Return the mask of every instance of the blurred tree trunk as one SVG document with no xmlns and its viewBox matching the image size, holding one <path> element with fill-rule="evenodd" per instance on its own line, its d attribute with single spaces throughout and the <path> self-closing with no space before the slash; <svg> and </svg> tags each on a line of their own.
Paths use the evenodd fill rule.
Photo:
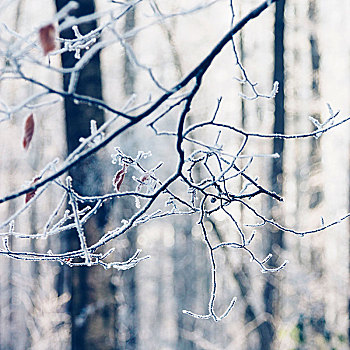
<svg viewBox="0 0 350 350">
<path fill-rule="evenodd" d="M 124 79 L 123 83 L 125 96 L 130 97 L 135 91 L 135 70 L 133 62 L 131 62 L 129 57 L 125 51 L 124 60 Z M 126 33 L 132 30 L 135 26 L 135 7 L 134 7 L 126 13 L 124 28 L 124 32 Z M 129 38 L 128 44 L 133 48 L 133 38 Z"/>
<path fill-rule="evenodd" d="M 320 84 L 319 80 L 320 74 L 320 58 L 319 43 L 317 34 L 318 12 L 317 0 L 309 0 L 308 9 L 308 18 L 310 22 L 310 29 L 309 38 L 311 58 L 310 58 L 312 71 L 311 84 L 312 96 L 315 101 L 320 101 Z M 309 207 L 310 210 L 316 210 L 321 203 L 324 197 L 322 182 L 317 180 L 322 170 L 322 157 L 319 139 L 311 138 L 310 141 L 311 142 L 310 153 L 308 157 L 309 163 Z M 310 312 L 310 323 L 312 330 L 315 334 L 314 337 L 320 334 L 328 344 L 332 335 L 327 328 L 325 312 L 327 307 L 324 300 L 316 300 L 314 302 L 317 306 Z M 322 283 L 324 279 L 324 251 L 323 247 L 317 246 L 311 246 L 311 263 L 313 267 L 315 278 L 315 282 Z M 318 120 L 321 120 L 319 108 L 317 103 L 313 109 L 313 117 Z"/>
<path fill-rule="evenodd" d="M 193 222 L 189 220 L 188 224 L 176 226 L 173 254 L 174 266 L 174 292 L 176 305 L 176 310 L 181 310 L 181 308 L 186 308 L 190 309 L 194 307 L 197 298 L 196 281 L 197 273 L 204 278 L 206 272 L 201 271 L 197 271 L 197 265 L 194 260 L 195 244 L 192 237 L 192 228 Z M 186 339 L 183 331 L 192 332 L 194 331 L 194 319 L 178 311 L 177 323 L 178 337 L 176 343 L 176 349 L 191 350 L 196 348 L 196 344 L 190 339 Z"/>
<path fill-rule="evenodd" d="M 128 350 L 132 350 L 137 349 L 138 319 L 138 303 L 135 274 L 136 270 L 134 268 L 123 272 L 116 272 L 115 285 L 115 297 L 117 301 L 118 308 L 115 326 L 117 338 L 116 343 L 118 348 Z M 123 90 L 126 98 L 130 98 L 135 91 L 135 66 L 130 60 L 126 50 L 124 55 Z M 137 249 L 136 245 L 137 237 L 137 228 L 132 228 L 124 238 L 125 242 L 122 254 L 126 260 L 135 253 Z M 118 207 L 116 215 L 120 220 L 132 216 L 135 206 L 133 199 L 127 198 L 118 202 Z M 138 147 L 136 143 L 137 138 L 127 131 L 121 138 L 121 143 L 125 151 L 133 150 Z M 124 25 L 124 33 L 131 31 L 135 25 L 135 8 L 133 8 L 126 13 Z M 127 188 L 132 188 L 135 183 L 132 179 L 127 178 L 123 181 Z M 133 49 L 133 38 L 130 38 L 127 44 Z"/>
<path fill-rule="evenodd" d="M 246 324 L 256 321 L 256 313 L 253 306 L 250 302 L 249 293 L 251 288 L 250 287 L 252 282 L 249 269 L 245 264 L 242 258 L 241 266 L 237 269 L 233 269 L 233 275 L 237 282 L 241 293 L 241 295 L 245 302 L 245 309 L 244 316 Z M 239 34 L 239 41 L 240 61 L 244 68 L 245 65 L 245 48 L 242 30 Z M 242 129 L 245 129 L 247 122 L 246 100 L 242 98 L 241 101 L 241 121 Z M 254 335 L 255 331 L 248 334 L 246 341 L 246 349 L 250 350 L 254 342 Z M 264 340 L 264 335 L 262 327 L 256 327 L 256 328 L 261 344 Z M 245 212 L 244 207 L 242 204 L 240 207 L 240 222 L 245 222 L 244 218 Z M 241 93 L 246 96 L 245 84 L 241 84 Z M 244 184 L 243 178 L 241 176 L 240 180 L 241 182 L 240 187 L 243 188 Z M 242 167 L 245 165 L 242 163 Z"/>
<path fill-rule="evenodd" d="M 71 350 L 84 349 L 103 350 L 115 349 L 114 344 L 115 335 L 114 322 L 114 297 L 110 284 L 111 272 L 102 270 L 99 266 L 90 267 L 69 268 L 65 266 L 59 275 L 57 286 L 59 294 L 66 290 L 71 294 L 69 309 L 71 320 Z M 76 104 L 70 99 L 65 99 L 67 153 L 71 153 L 79 144 L 79 138 L 90 136 L 90 120 L 94 119 L 99 127 L 104 121 L 104 114 L 102 110 L 83 104 Z M 93 156 L 71 169 L 70 174 L 73 179 L 73 188 L 79 193 L 85 195 L 93 195 L 102 192 L 103 183 L 102 168 L 98 158 Z M 99 55 L 97 53 L 80 73 L 76 93 L 102 99 L 102 87 Z M 84 227 L 88 244 L 92 244 L 102 236 L 104 226 L 106 222 L 106 210 L 104 206 L 99 212 L 90 219 Z M 77 17 L 87 15 L 95 12 L 95 5 L 93 0 L 78 0 L 79 8 L 71 13 Z M 62 250 L 73 250 L 79 248 L 79 243 L 76 231 L 72 230 L 62 239 Z M 62 66 L 66 68 L 74 66 L 76 62 L 73 52 L 62 53 Z M 83 35 L 96 28 L 96 21 L 90 21 L 79 26 L 79 30 Z M 62 37 L 69 39 L 75 38 L 73 30 L 69 29 L 61 33 Z M 56 0 L 57 11 L 68 3 L 68 0 Z M 64 75 L 64 89 L 67 91 L 70 75 Z"/>
<path fill-rule="evenodd" d="M 285 0 L 281 0 L 276 3 L 275 17 L 274 34 L 275 38 L 274 43 L 274 75 L 273 80 L 279 82 L 279 91 L 275 98 L 275 117 L 273 133 L 285 133 L 284 88 L 284 82 L 285 78 L 284 73 L 284 18 Z M 267 274 L 263 294 L 266 315 L 267 314 L 272 316 L 260 325 L 260 330 L 264 335 L 264 339 L 259 347 L 263 350 L 269 350 L 273 348 L 273 343 L 275 336 L 275 330 L 276 326 L 273 321 L 278 319 L 278 277 L 274 274 Z M 281 156 L 277 159 L 273 159 L 270 179 L 273 191 L 278 194 L 282 194 L 283 176 L 283 159 L 284 139 L 273 138 L 273 153 L 277 153 Z M 271 253 L 275 256 L 270 260 L 270 264 L 279 264 L 274 257 L 280 253 L 284 245 L 283 240 L 283 232 L 272 228 L 267 237 L 266 242 L 266 252 Z M 283 222 L 279 208 L 272 198 L 269 198 L 269 206 L 272 218 L 279 222 Z"/>
<path fill-rule="evenodd" d="M 15 294 L 14 275 L 14 262 L 11 258 L 8 265 L 8 284 L 7 288 L 8 304 L 7 309 L 8 307 L 8 317 L 6 320 L 9 326 L 7 330 L 9 336 L 5 337 L 5 347 L 10 350 L 14 349 L 16 342 L 13 340 L 16 338 L 14 329 L 15 327 L 15 307 L 14 298 Z M 12 248 L 14 245 L 14 241 L 13 236 L 9 236 L 9 243 Z M 13 206 L 12 201 L 9 206 L 9 214 Z"/>
<path fill-rule="evenodd" d="M 6 349 L 11 350 L 16 348 L 17 344 L 20 344 L 23 339 L 27 336 L 23 334 L 18 334 L 19 325 L 17 324 L 16 315 L 19 309 L 16 300 L 16 288 L 15 284 L 16 266 L 14 259 L 9 259 L 7 264 L 2 260 L 2 274 L 7 276 L 5 278 L 0 280 L 0 293 L 1 297 L 0 304 L 0 349 Z M 17 168 L 19 165 L 12 156 L 8 162 L 4 162 L 8 169 L 9 179 L 16 173 Z M 18 33 L 19 23 L 21 16 L 23 2 L 19 1 L 16 6 L 14 29 Z M 15 202 L 9 201 L 7 209 L 9 217 L 11 214 L 17 210 Z M 9 246 L 15 249 L 15 240 L 11 234 L 8 238 Z M 15 191 L 13 182 L 10 180 L 7 185 L 10 191 Z M 6 186 L 3 182 L 1 186 Z M 0 94 L 4 94 L 2 90 Z M 4 86 L 1 83 L 1 88 Z"/>
<path fill-rule="evenodd" d="M 192 236 L 192 229 L 194 224 L 193 220 L 188 220 L 183 224 L 173 224 L 175 230 L 174 243 L 172 255 L 174 270 L 173 274 L 174 282 L 174 294 L 176 306 L 175 310 L 180 310 L 183 308 L 192 308 L 196 303 L 198 296 L 198 291 L 196 288 L 198 276 L 204 277 L 208 271 L 203 271 L 203 264 L 199 264 L 200 258 L 196 261 L 195 255 L 196 250 L 195 243 Z M 194 341 L 185 336 L 186 332 L 194 332 L 194 320 L 181 312 L 177 312 L 177 330 L 176 349 L 191 350 L 196 349 L 196 345 Z M 167 37 L 173 61 L 174 68 L 176 72 L 176 76 L 181 79 L 183 75 L 183 69 L 181 60 L 174 37 L 174 31 L 163 23 L 163 29 Z M 193 120 L 190 113 L 185 120 L 186 125 L 190 125 Z M 198 249 L 205 255 L 206 251 L 201 248 Z M 193 151 L 190 148 L 189 152 Z"/>
</svg>

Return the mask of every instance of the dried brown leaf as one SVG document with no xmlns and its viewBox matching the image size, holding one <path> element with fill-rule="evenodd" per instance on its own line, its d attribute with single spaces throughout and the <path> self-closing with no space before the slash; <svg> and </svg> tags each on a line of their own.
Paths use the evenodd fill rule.
<svg viewBox="0 0 350 350">
<path fill-rule="evenodd" d="M 25 122 L 24 128 L 23 145 L 24 149 L 26 150 L 28 149 L 33 136 L 35 123 L 34 124 L 34 119 L 33 114 L 32 114 L 28 116 Z"/>
<path fill-rule="evenodd" d="M 56 46 L 55 40 L 56 30 L 54 25 L 53 24 L 49 24 L 45 26 L 44 26 L 39 29 L 39 33 L 40 43 L 43 50 L 44 55 L 46 55 L 50 52 L 54 50 L 55 50 Z"/>
<path fill-rule="evenodd" d="M 25 197 L 25 203 L 26 203 L 35 196 L 36 192 L 36 190 L 34 190 L 32 191 L 27 193 Z M 35 183 L 41 179 L 40 175 L 39 177 L 36 177 L 32 180 L 31 185 L 35 184 Z"/>
<path fill-rule="evenodd" d="M 119 170 L 115 175 L 113 180 L 113 184 L 116 190 L 116 191 L 120 191 L 120 188 L 125 177 L 126 171 L 127 171 L 127 167 L 124 163 L 122 169 Z"/>
</svg>

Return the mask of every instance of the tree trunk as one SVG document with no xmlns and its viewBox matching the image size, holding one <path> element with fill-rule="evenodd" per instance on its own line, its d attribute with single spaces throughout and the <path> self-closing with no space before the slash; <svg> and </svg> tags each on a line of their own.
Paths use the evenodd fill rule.
<svg viewBox="0 0 350 350">
<path fill-rule="evenodd" d="M 84 349 L 114 349 L 114 311 L 113 307 L 114 297 L 110 287 L 110 271 L 102 271 L 99 266 L 89 267 L 69 268 L 65 266 L 62 270 L 57 284 L 58 292 L 62 293 L 66 289 L 71 295 L 69 310 L 71 321 L 71 350 Z M 102 110 L 83 104 L 75 104 L 73 100 L 67 98 L 64 102 L 66 118 L 66 134 L 68 155 L 79 145 L 79 138 L 90 136 L 90 120 L 94 119 L 99 127 L 104 121 L 104 114 Z M 93 195 L 102 192 L 102 168 L 97 156 L 93 156 L 71 169 L 70 174 L 73 179 L 73 188 L 79 193 L 85 195 Z M 102 87 L 99 54 L 96 54 L 80 73 L 76 93 L 102 99 Z M 104 226 L 106 222 L 106 211 L 104 207 L 90 219 L 84 227 L 88 244 L 95 242 L 102 236 Z M 63 250 L 73 250 L 79 248 L 79 242 L 77 232 L 72 230 L 64 237 L 61 244 Z M 93 0 L 78 0 L 79 8 L 72 13 L 77 17 L 94 13 L 95 7 Z M 72 67 L 77 62 L 73 52 L 62 53 L 62 67 L 67 68 Z M 90 21 L 79 25 L 79 30 L 83 35 L 96 28 L 96 21 Z M 73 30 L 69 29 L 61 33 L 62 37 L 69 39 L 75 38 Z M 68 3 L 68 0 L 56 0 L 57 11 Z M 66 74 L 63 79 L 64 89 L 68 89 L 70 75 Z"/>
<path fill-rule="evenodd" d="M 239 286 L 242 297 L 246 303 L 245 307 L 244 316 L 246 324 L 256 321 L 256 313 L 253 306 L 250 301 L 249 294 L 251 286 L 252 281 L 249 270 L 245 264 L 243 259 L 238 271 L 234 271 L 233 275 L 237 282 Z M 239 34 L 239 40 L 240 60 L 243 67 L 245 66 L 245 46 L 243 38 L 243 34 L 241 31 Z M 247 122 L 246 100 L 242 98 L 241 101 L 241 121 L 242 129 L 245 129 Z M 249 350 L 254 342 L 253 332 L 248 334 L 245 347 Z M 261 344 L 264 340 L 264 329 L 258 326 L 256 329 Z M 244 223 L 244 217 L 245 213 L 243 204 L 240 207 L 240 222 Z M 246 93 L 245 88 L 245 84 L 241 84 L 241 92 L 244 96 Z M 240 180 L 241 182 L 240 186 L 243 188 L 243 179 L 241 176 Z"/>
<path fill-rule="evenodd" d="M 285 78 L 284 73 L 284 18 L 285 0 L 281 0 L 276 3 L 274 34 L 275 38 L 274 45 L 274 81 L 279 81 L 279 91 L 275 98 L 275 110 L 274 133 L 285 133 L 284 88 L 284 82 Z M 261 331 L 264 335 L 264 339 L 261 343 L 260 349 L 264 350 L 269 350 L 273 348 L 273 343 L 275 336 L 275 324 L 272 320 L 277 319 L 278 311 L 278 281 L 276 275 L 270 273 L 266 279 L 263 296 L 264 298 L 265 312 L 272 317 L 260 325 Z M 278 194 L 282 194 L 283 178 L 283 155 L 284 143 L 283 139 L 274 138 L 273 143 L 273 153 L 278 153 L 280 157 L 272 161 L 271 180 L 272 190 Z M 268 233 L 266 248 L 267 253 L 273 253 L 275 257 L 284 246 L 283 241 L 283 232 L 278 230 L 272 230 Z M 271 210 L 272 216 L 276 221 L 281 222 L 281 214 L 271 197 L 269 207 Z M 276 258 L 273 258 L 269 261 L 273 264 L 277 264 Z"/>
<path fill-rule="evenodd" d="M 124 272 L 116 279 L 115 292 L 117 302 L 121 312 L 118 312 L 118 317 L 116 320 L 115 327 L 117 336 L 116 343 L 118 348 L 128 350 L 133 350 L 137 349 L 138 319 L 138 302 L 137 295 L 135 270 L 134 268 Z M 130 60 L 126 52 L 124 56 L 123 88 L 125 97 L 130 98 L 135 91 L 135 81 L 136 77 L 134 65 Z M 127 247 L 123 253 L 127 259 L 134 254 L 137 249 L 136 245 L 137 237 L 137 228 L 129 229 L 128 234 L 124 237 Z M 134 199 L 126 198 L 118 203 L 118 213 L 114 214 L 120 216 L 121 221 L 121 212 L 124 217 L 131 217 L 133 213 L 133 208 L 135 208 Z M 136 142 L 137 138 L 130 133 L 128 131 L 125 135 L 121 136 L 121 143 L 125 151 L 133 150 L 137 148 Z M 135 8 L 133 8 L 126 13 L 124 27 L 124 33 L 133 29 L 135 25 Z M 129 183 L 131 189 L 134 184 L 134 180 L 125 179 L 124 184 Z M 128 40 L 128 45 L 133 46 L 132 38 Z"/>
</svg>

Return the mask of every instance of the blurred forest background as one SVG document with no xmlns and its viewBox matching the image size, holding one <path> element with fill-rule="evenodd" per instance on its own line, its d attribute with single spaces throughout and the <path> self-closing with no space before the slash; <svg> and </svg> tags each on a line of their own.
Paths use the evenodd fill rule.
<svg viewBox="0 0 350 350">
<path fill-rule="evenodd" d="M 258 227 L 251 249 L 261 258 L 272 252 L 272 267 L 289 260 L 285 268 L 275 273 L 263 273 L 244 251 L 222 248 L 217 254 L 218 287 L 215 304 L 218 314 L 224 312 L 234 295 L 238 302 L 221 322 L 197 319 L 183 313 L 183 309 L 206 314 L 211 290 L 211 266 L 196 215 L 163 217 L 137 226 L 107 245 L 115 248 L 119 260 L 127 260 L 139 249 L 152 257 L 125 271 L 99 267 L 73 267 L 45 261 L 27 262 L 0 255 L 0 349 L 137 349 L 142 350 L 239 349 L 349 349 L 349 265 L 350 221 L 345 220 L 323 231 L 300 237 L 291 232 L 282 232 L 267 226 Z M 235 48 L 250 80 L 258 83 L 257 90 L 263 94 L 269 94 L 276 79 L 281 84 L 276 99 L 265 98 L 243 99 L 241 95 L 253 96 L 252 85 L 240 83 L 236 78 L 244 78 L 233 54 L 232 45 L 227 45 L 210 67 L 189 116 L 189 123 L 200 122 L 211 118 L 221 97 L 219 113 L 222 120 L 250 132 L 295 134 L 312 132 L 314 127 L 308 115 L 324 123 L 329 114 L 327 103 L 345 119 L 350 111 L 350 1 L 281 0 L 271 6 L 234 36 Z M 101 48 L 82 70 L 77 87 L 77 93 L 101 99 L 118 110 L 139 104 L 163 93 L 150 77 L 148 67 L 163 87 L 171 88 L 201 61 L 230 28 L 234 9 L 234 23 L 261 3 L 256 0 L 187 1 L 151 0 L 138 1 L 78 0 L 80 7 L 71 13 L 78 17 L 96 13 L 90 20 L 77 26 L 83 35 L 112 19 L 111 14 L 124 13 L 115 22 L 115 35 L 122 35 L 124 39 Z M 24 36 L 50 22 L 67 1 L 0 0 L 1 106 L 17 106 L 9 119 L 0 123 L 0 198 L 21 189 L 56 157 L 63 159 L 79 145 L 81 137 L 89 137 L 91 118 L 99 125 L 113 116 L 112 112 L 53 95 L 40 106 L 21 106 L 30 96 L 41 91 L 41 87 L 21 79 L 5 79 L 7 63 L 4 57 L 15 32 Z M 253 197 L 249 203 L 266 216 L 296 231 L 311 230 L 344 217 L 349 211 L 349 161 L 350 143 L 349 124 L 345 123 L 325 133 L 322 137 L 285 140 L 254 138 L 247 147 L 247 154 L 282 153 L 279 162 L 265 157 L 256 158 L 247 173 L 283 197 L 285 202 L 273 204 L 268 196 Z M 125 154 L 136 157 L 138 151 L 152 152 L 150 164 L 165 163 L 157 173 L 161 179 L 172 173 L 168 164 L 177 163 L 173 138 L 157 135 L 147 125 L 148 120 L 123 133 L 95 155 L 70 170 L 75 191 L 85 195 L 113 192 L 112 179 L 119 166 L 111 163 L 114 147 L 120 147 Z M 59 188 L 52 186 L 15 220 L 15 232 L 40 233 L 57 205 L 60 195 Z M 136 212 L 133 197 L 110 202 L 88 221 L 85 228 L 87 239 L 93 240 Z M 80 247 L 71 230 L 45 239 L 24 239 L 8 235 L 9 245 L 13 251 L 63 252 Z M 68 89 L 70 77 L 29 61 L 22 67 L 29 75 L 56 89 Z M 209 217 L 204 225 L 213 242 L 227 242 L 232 223 L 219 212 Z M 35 118 L 35 131 L 29 150 L 24 152 L 21 144 L 24 120 L 33 111 Z M 0 204 L 0 223 L 5 222 L 24 202 L 23 196 Z M 73 51 L 49 57 L 52 67 L 72 67 L 77 61 Z M 257 220 L 245 207 L 237 204 L 230 212 L 239 223 L 255 224 Z M 242 140 L 222 133 L 221 143 L 237 148 Z M 178 120 L 169 118 L 160 125 L 160 130 L 170 130 Z M 68 28 L 60 32 L 59 37 L 75 38 L 73 30 Z M 127 175 L 122 188 L 135 188 L 135 182 Z M 37 60 L 47 64 L 48 60 L 37 49 Z M 111 40 L 112 30 L 102 34 L 102 40 Z M 3 237 L 9 227 L 1 227 Z M 127 5 L 133 5 L 129 11 L 123 12 Z M 245 184 L 237 183 L 237 191 Z"/>
</svg>

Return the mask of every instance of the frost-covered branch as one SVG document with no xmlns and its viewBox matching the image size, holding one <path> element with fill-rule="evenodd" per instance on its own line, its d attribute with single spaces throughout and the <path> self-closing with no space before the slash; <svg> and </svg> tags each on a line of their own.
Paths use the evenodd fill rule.
<svg viewBox="0 0 350 350">
<path fill-rule="evenodd" d="M 242 75 L 241 83 L 248 84 L 253 94 L 241 97 L 248 100 L 262 98 L 273 99 L 278 92 L 278 82 L 274 82 L 271 94 L 261 94 L 249 77 L 239 58 L 233 38 L 245 25 L 258 16 L 275 1 L 266 1 L 240 20 L 229 30 L 196 67 L 170 88 L 165 88 L 149 66 L 143 64 L 126 40 L 151 26 L 178 15 L 191 14 L 195 9 L 184 10 L 176 14 L 162 14 L 153 1 L 149 2 L 156 18 L 151 23 L 127 33 L 121 33 L 115 25 L 129 11 L 143 1 L 115 2 L 117 9 L 81 18 L 68 17 L 56 27 L 51 21 L 28 35 L 21 35 L 3 25 L 5 30 L 15 42 L 1 38 L 1 54 L 7 63 L 0 71 L 0 79 L 17 79 L 38 89 L 20 103 L 12 106 L 7 101 L 0 100 L 0 113 L 5 116 L 0 119 L 4 124 L 17 112 L 36 109 L 66 99 L 104 109 L 110 113 L 109 119 L 100 127 L 91 119 L 91 135 L 80 139 L 80 145 L 61 162 L 55 161 L 48 166 L 22 190 L 0 197 L 0 204 L 25 196 L 24 205 L 0 222 L 0 236 L 4 239 L 0 254 L 14 259 L 36 261 L 53 261 L 70 266 L 101 266 L 106 269 L 112 268 L 123 270 L 131 268 L 149 256 L 140 256 L 140 249 L 126 261 L 110 260 L 114 250 L 103 251 L 106 245 L 135 228 L 157 220 L 176 216 L 196 218 L 206 245 L 211 266 L 211 289 L 207 314 L 202 315 L 189 311 L 183 311 L 194 318 L 219 320 L 225 318 L 237 301 L 234 296 L 221 316 L 216 315 L 215 304 L 218 291 L 216 253 L 221 249 L 240 249 L 265 273 L 277 272 L 286 266 L 286 261 L 279 266 L 269 266 L 270 254 L 261 259 L 250 245 L 254 238 L 266 226 L 273 226 L 282 231 L 300 236 L 322 231 L 348 218 L 350 213 L 329 224 L 322 223 L 318 228 L 300 231 L 289 228 L 260 213 L 251 203 L 251 199 L 263 195 L 279 202 L 283 201 L 282 195 L 273 192 L 258 174 L 253 174 L 253 165 L 257 158 L 267 163 L 280 155 L 261 152 L 250 152 L 249 146 L 252 140 L 269 141 L 278 138 L 286 140 L 319 137 L 350 120 L 350 116 L 338 120 L 339 112 L 335 112 L 328 106 L 329 114 L 324 122 L 311 118 L 315 131 L 296 134 L 285 134 L 254 132 L 247 131 L 222 118 L 221 107 L 224 100 L 219 98 L 213 113 L 200 122 L 194 122 L 189 113 L 197 102 L 208 71 L 225 46 L 232 41 L 234 57 Z M 135 95 L 123 106 L 116 108 L 106 101 L 78 94 L 75 89 L 80 72 L 93 56 L 116 43 L 120 43 L 129 58 L 137 67 L 148 72 L 150 78 L 158 88 L 158 96 L 135 105 Z M 74 178 L 61 179 L 70 169 L 111 144 L 115 146 L 112 162 L 116 168 L 114 172 L 105 174 L 110 179 L 108 192 L 98 195 L 83 195 L 74 189 Z M 95 242 L 86 240 L 84 228 L 90 218 L 98 213 L 107 202 L 119 203 L 131 199 L 135 204 L 128 217 L 117 223 L 107 232 L 101 232 Z M 138 154 L 130 154 L 119 141 L 119 136 L 141 124 L 153 131 L 154 138 L 165 137 L 170 140 L 172 159 L 163 159 L 155 150 L 151 153 L 143 144 Z M 63 233 L 75 229 L 80 245 L 79 249 L 57 253 L 54 246 L 47 253 L 15 251 L 10 245 L 8 237 L 20 239 L 46 239 Z M 52 187 L 59 191 L 53 210 L 45 220 L 45 224 L 35 233 L 16 232 L 16 220 Z M 31 76 L 24 66 L 29 62 L 56 74 L 70 74 L 70 83 L 67 91 Z M 224 215 L 230 225 L 230 239 L 217 242 L 205 225 L 218 213 Z M 76 65 L 68 69 L 54 66 L 46 60 L 67 51 L 75 51 Z M 78 28 L 84 21 L 95 20 L 108 15 L 110 19 L 90 33 L 82 34 Z M 244 207 L 258 222 L 250 225 L 240 221 L 232 208 L 236 205 Z M 72 2 L 53 19 L 57 21 L 66 17 L 77 4 Z M 75 32 L 75 38 L 70 40 L 59 37 L 60 31 L 68 28 Z M 229 143 L 223 141 L 222 133 L 227 133 L 233 142 Z M 216 1 L 203 3 L 196 11 L 212 5 Z M 163 131 L 164 121 L 172 120 Z M 57 50 L 52 48 L 58 43 L 63 45 Z M 28 147 L 34 131 L 31 127 Z M 41 29 L 40 41 L 36 36 Z M 104 38 L 105 33 L 113 38 Z M 230 1 L 233 16 L 233 5 Z"/>
</svg>

